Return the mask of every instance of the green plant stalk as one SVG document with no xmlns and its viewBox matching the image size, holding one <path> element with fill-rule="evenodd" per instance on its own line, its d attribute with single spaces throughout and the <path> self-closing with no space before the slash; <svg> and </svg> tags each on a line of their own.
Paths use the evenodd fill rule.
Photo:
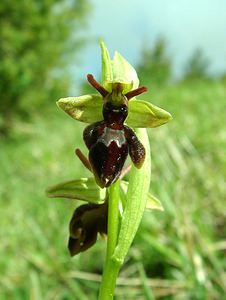
<svg viewBox="0 0 226 300">
<path fill-rule="evenodd" d="M 100 287 L 99 298 L 97 299 L 102 300 L 111 300 L 113 299 L 116 282 L 119 271 L 123 263 L 123 261 L 118 261 L 112 256 L 110 259 L 106 260 L 101 285 Z"/>
<path fill-rule="evenodd" d="M 108 232 L 107 253 L 107 259 L 110 259 L 114 252 L 115 248 L 117 244 L 118 237 L 119 217 L 119 208 L 120 192 L 119 187 L 120 189 L 120 180 L 117 181 L 117 182 L 108 188 L 109 197 L 108 204 Z"/>
<path fill-rule="evenodd" d="M 101 283 L 99 296 L 99 300 L 104 300 L 113 299 L 113 297 L 116 281 L 120 267 L 121 267 L 122 262 L 118 261 L 113 258 L 114 251 L 117 244 L 118 235 L 119 219 L 119 203 L 120 197 L 119 193 L 120 179 L 116 183 L 109 187 L 108 191 L 109 195 L 108 206 L 108 229 L 107 250 L 106 259 Z"/>
<path fill-rule="evenodd" d="M 138 137 L 145 147 L 146 151 L 146 158 L 143 167 L 139 170 L 134 167 L 131 169 L 126 205 L 123 214 L 120 230 L 118 230 L 119 214 L 119 203 L 120 199 L 119 188 L 119 181 L 111 187 L 109 189 L 108 227 L 108 233 L 107 252 L 105 265 L 100 288 L 99 300 L 109 300 L 113 299 L 114 291 L 118 274 L 121 266 L 134 238 L 142 217 L 144 210 L 145 210 L 151 175 L 151 162 L 149 142 L 146 129 L 138 129 L 136 130 Z"/>
</svg>

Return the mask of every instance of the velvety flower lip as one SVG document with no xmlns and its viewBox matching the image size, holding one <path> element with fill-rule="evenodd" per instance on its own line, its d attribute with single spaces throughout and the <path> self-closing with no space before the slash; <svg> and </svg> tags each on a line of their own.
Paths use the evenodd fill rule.
<svg viewBox="0 0 226 300">
<path fill-rule="evenodd" d="M 80 206 L 76 208 L 73 214 L 72 218 L 70 222 L 69 229 L 70 236 L 69 237 L 68 248 L 71 256 L 73 256 L 88 249 L 96 243 L 98 233 L 103 234 L 107 234 L 107 216 L 108 206 L 107 201 L 103 204 L 98 205 L 96 204 L 87 204 Z"/>
</svg>

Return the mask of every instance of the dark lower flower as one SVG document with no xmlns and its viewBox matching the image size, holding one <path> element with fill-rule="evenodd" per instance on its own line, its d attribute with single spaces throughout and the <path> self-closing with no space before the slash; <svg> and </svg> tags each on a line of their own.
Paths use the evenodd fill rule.
<svg viewBox="0 0 226 300">
<path fill-rule="evenodd" d="M 107 201 L 103 204 L 98 205 L 96 204 L 86 204 L 76 208 L 71 219 L 69 227 L 70 235 L 68 244 L 68 248 L 70 252 L 71 256 L 73 256 L 88 249 L 96 242 L 98 233 L 103 234 L 107 234 L 107 215 L 108 207 Z"/>
</svg>

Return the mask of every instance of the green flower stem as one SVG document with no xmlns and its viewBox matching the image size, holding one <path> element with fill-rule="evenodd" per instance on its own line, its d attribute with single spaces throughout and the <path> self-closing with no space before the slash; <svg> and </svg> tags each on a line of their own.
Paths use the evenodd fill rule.
<svg viewBox="0 0 226 300">
<path fill-rule="evenodd" d="M 102 279 L 99 296 L 98 300 L 111 300 L 113 299 L 116 282 L 119 271 L 123 262 L 118 260 L 118 261 L 112 256 L 111 258 L 107 260 L 105 265 Z"/>
<path fill-rule="evenodd" d="M 113 299 L 114 290 L 118 273 L 121 266 L 122 262 L 118 261 L 113 258 L 114 251 L 117 244 L 118 235 L 119 219 L 119 199 L 120 201 L 119 193 L 120 179 L 115 184 L 111 185 L 108 190 L 109 195 L 108 208 L 108 229 L 107 250 L 106 259 L 102 279 L 99 296 L 99 300 L 107 300 Z"/>
<path fill-rule="evenodd" d="M 119 192 L 120 185 L 120 181 L 119 179 L 116 183 L 109 187 L 108 191 L 109 195 L 108 206 L 108 232 L 107 253 L 107 259 L 110 259 L 114 252 L 115 248 L 117 244 L 118 237 L 119 217 L 119 210 L 120 190 Z"/>
<path fill-rule="evenodd" d="M 139 139 L 145 147 L 146 153 L 145 161 L 143 167 L 139 170 L 133 166 L 130 174 L 129 185 L 127 195 L 127 199 L 122 218 L 120 229 L 118 228 L 119 216 L 119 186 L 120 180 L 109 188 L 108 229 L 108 234 L 107 255 L 100 289 L 99 300 L 109 300 L 113 299 L 114 291 L 118 274 L 121 266 L 130 247 L 142 218 L 146 206 L 151 176 L 151 159 L 149 142 L 146 129 L 137 129 L 136 131 Z"/>
</svg>

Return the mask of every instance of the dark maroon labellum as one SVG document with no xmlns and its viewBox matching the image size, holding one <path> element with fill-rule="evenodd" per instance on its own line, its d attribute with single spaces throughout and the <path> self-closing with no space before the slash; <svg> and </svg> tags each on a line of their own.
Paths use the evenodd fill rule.
<svg viewBox="0 0 226 300">
<path fill-rule="evenodd" d="M 128 114 L 128 101 L 133 97 L 134 97 L 148 90 L 144 86 L 124 94 L 122 92 L 122 84 L 118 83 L 114 84 L 111 94 L 95 80 L 90 73 L 87 77 L 88 81 L 103 97 L 103 121 L 94 123 L 85 128 L 83 135 L 84 140 L 89 150 L 89 159 L 97 184 L 102 188 L 107 187 L 116 181 L 119 177 L 129 152 L 132 161 L 138 169 L 142 166 L 145 156 L 145 150 L 142 144 L 141 144 L 133 130 L 124 124 L 124 122 Z"/>
<path fill-rule="evenodd" d="M 107 212 L 108 208 L 107 201 L 103 204 L 98 205 L 94 204 L 85 204 L 75 209 L 69 227 L 70 231 L 70 235 L 68 243 L 68 246 L 71 256 L 73 256 L 81 252 L 85 251 L 96 243 L 98 232 L 102 235 L 107 234 Z"/>
</svg>

